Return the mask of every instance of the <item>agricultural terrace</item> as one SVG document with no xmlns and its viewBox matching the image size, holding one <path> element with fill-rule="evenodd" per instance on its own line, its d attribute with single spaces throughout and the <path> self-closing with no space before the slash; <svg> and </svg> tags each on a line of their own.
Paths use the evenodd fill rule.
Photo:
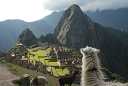
<svg viewBox="0 0 128 86">
<path fill-rule="evenodd" d="M 44 49 L 38 48 L 35 48 L 27 50 L 29 51 L 27 55 L 28 57 L 28 58 L 32 64 L 35 64 L 36 61 L 38 61 L 42 63 L 46 66 L 47 66 L 47 71 L 51 73 L 53 76 L 57 77 L 61 76 L 65 76 L 65 75 L 69 74 L 69 71 L 67 67 L 65 67 L 59 66 L 58 61 L 56 58 L 49 58 L 47 54 L 49 53 L 51 48 Z"/>
</svg>

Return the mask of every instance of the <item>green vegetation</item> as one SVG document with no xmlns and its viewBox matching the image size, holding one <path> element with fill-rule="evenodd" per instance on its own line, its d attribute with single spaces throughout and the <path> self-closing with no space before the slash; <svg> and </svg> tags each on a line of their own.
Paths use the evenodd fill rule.
<svg viewBox="0 0 128 86">
<path fill-rule="evenodd" d="M 30 76 L 34 77 L 38 75 L 40 75 L 48 77 L 48 86 L 59 86 L 57 82 L 58 82 L 57 79 L 57 78 L 50 76 L 42 74 L 42 73 L 31 70 L 30 70 L 26 68 L 24 68 L 20 66 L 14 64 L 8 63 L 6 63 L 6 64 L 11 72 L 16 75 L 19 76 L 23 76 L 21 75 L 27 74 L 32 75 Z"/>
<path fill-rule="evenodd" d="M 56 77 L 63 76 L 69 74 L 69 72 L 68 68 L 64 67 L 66 68 L 59 66 L 57 59 L 53 59 L 48 57 L 47 54 L 49 51 L 50 53 L 50 48 L 49 48 L 45 50 L 37 49 L 38 48 L 34 49 L 29 49 L 28 57 L 31 63 L 32 62 L 34 65 L 36 61 L 38 61 L 42 63 L 47 66 L 47 71 L 51 73 L 52 75 Z"/>
<path fill-rule="evenodd" d="M 28 74 L 34 77 L 38 75 L 43 75 L 41 73 L 31 70 L 30 70 L 26 68 L 24 68 L 20 66 L 13 64 L 9 63 L 5 64 L 7 65 L 10 71 L 14 74 L 18 76 L 22 76 L 24 74 Z"/>
<path fill-rule="evenodd" d="M 8 67 L 9 71 L 10 71 L 14 74 L 18 76 L 23 76 L 21 75 L 27 74 L 32 75 L 30 76 L 34 77 L 38 75 L 40 75 L 48 77 L 48 86 L 59 86 L 58 83 L 58 79 L 52 76 L 46 75 L 45 75 L 42 73 L 38 72 L 25 68 L 22 67 L 11 63 L 9 63 L 2 59 L 0 59 L 0 64 L 4 64 Z"/>
<path fill-rule="evenodd" d="M 27 47 L 29 47 L 35 44 L 37 44 L 37 39 L 33 33 L 28 27 L 27 29 L 26 29 L 19 35 L 18 42 L 19 42 L 26 46 Z"/>
<path fill-rule="evenodd" d="M 48 77 L 48 86 L 59 86 L 58 81 L 59 80 L 55 77 L 49 75 L 45 75 L 42 73 L 38 72 L 25 68 L 22 67 L 17 65 L 5 62 L 3 63 L 7 63 L 6 64 L 11 72 L 16 75 L 19 76 L 21 76 L 25 74 L 29 74 L 33 77 L 38 76 L 36 75 L 40 75 Z M 74 86 L 78 86 L 80 85 L 74 84 L 72 85 Z M 1 61 L 1 60 L 0 59 L 0 61 Z"/>
<path fill-rule="evenodd" d="M 6 61 L 0 58 L 0 64 L 6 63 L 4 62 Z"/>
<path fill-rule="evenodd" d="M 45 35 L 47 36 L 41 35 L 39 39 L 42 43 L 46 42 L 51 43 L 55 43 L 55 39 L 54 34 L 48 33 L 50 34 Z"/>
<path fill-rule="evenodd" d="M 20 54 L 20 57 L 24 56 L 28 58 L 29 62 L 35 65 L 38 61 L 39 62 L 43 64 L 43 65 L 47 67 L 46 70 L 54 76 L 56 77 L 68 75 L 69 73 L 69 69 L 67 67 L 61 66 L 59 64 L 58 60 L 55 58 L 48 57 L 49 52 L 50 54 L 51 48 L 43 49 L 40 47 L 33 48 L 29 49 L 27 49 L 23 46 L 19 45 L 21 46 L 17 45 L 16 47 L 10 50 L 10 54 L 14 53 L 16 53 L 14 54 L 19 56 Z"/>
</svg>

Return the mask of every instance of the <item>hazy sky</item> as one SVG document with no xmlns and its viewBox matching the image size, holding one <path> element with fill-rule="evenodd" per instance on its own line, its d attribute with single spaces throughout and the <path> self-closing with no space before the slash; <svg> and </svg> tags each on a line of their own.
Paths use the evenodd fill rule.
<svg viewBox="0 0 128 86">
<path fill-rule="evenodd" d="M 58 11 L 66 9 L 66 8 L 72 4 L 76 4 L 80 5 L 83 10 L 91 10 L 102 9 L 100 10 L 105 9 L 113 9 L 117 8 L 128 7 L 128 0 L 0 0 L 0 21 L 2 21 L 8 19 L 21 19 L 27 21 L 34 21 L 39 19 L 49 14 L 53 11 Z"/>
</svg>

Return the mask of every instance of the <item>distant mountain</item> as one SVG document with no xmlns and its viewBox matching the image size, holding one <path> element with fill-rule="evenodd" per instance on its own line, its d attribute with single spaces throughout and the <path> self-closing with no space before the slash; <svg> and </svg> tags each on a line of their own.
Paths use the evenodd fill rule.
<svg viewBox="0 0 128 86">
<path fill-rule="evenodd" d="M 102 25 L 111 27 L 119 29 L 123 31 L 128 31 L 128 8 L 118 8 L 120 9 L 112 10 L 105 10 L 101 11 L 87 12 L 87 15 L 93 20 L 98 23 L 102 24 Z"/>
<path fill-rule="evenodd" d="M 35 44 L 37 44 L 37 39 L 33 33 L 29 28 L 28 28 L 24 30 L 19 36 L 17 40 L 17 41 L 21 43 L 27 47 L 31 46 Z"/>
<path fill-rule="evenodd" d="M 128 71 L 127 67 L 128 65 L 127 60 L 128 62 L 128 57 L 127 59 L 128 53 L 128 34 L 112 28 L 104 27 L 101 25 L 92 21 L 87 15 L 83 13 L 79 6 L 75 5 L 73 5 L 67 9 L 64 13 L 55 29 L 55 33 L 54 34 L 59 44 L 60 44 L 67 47 L 78 49 L 82 47 L 89 46 L 95 47 L 100 49 L 101 51 L 100 55 L 101 55 L 102 64 L 111 71 L 120 75 L 126 78 L 128 78 L 128 74 L 127 76 Z"/>
<path fill-rule="evenodd" d="M 15 42 L 18 36 L 21 32 L 26 26 L 26 23 L 24 21 L 16 20 L 10 21 L 12 20 L 6 20 L 8 21 L 0 22 L 0 49 L 1 51 L 5 51 L 10 48 L 14 46 L 15 44 Z"/>
<path fill-rule="evenodd" d="M 5 20 L 7 21 L 0 22 L 0 51 L 5 51 L 14 46 L 17 39 L 21 32 L 25 29 L 29 27 L 36 36 L 36 37 L 40 37 L 40 35 L 45 34 L 51 32 L 53 32 L 52 26 L 48 24 L 44 21 L 43 20 L 39 20 L 34 22 L 27 22 L 20 20 Z"/>
<path fill-rule="evenodd" d="M 47 43 L 45 42 L 52 44 L 54 44 L 56 41 L 54 34 L 55 33 L 50 33 L 44 36 L 44 34 L 43 36 L 42 34 L 38 40 L 43 43 Z"/>
<path fill-rule="evenodd" d="M 54 29 L 53 29 L 52 25 L 51 25 L 42 19 L 40 19 L 40 20 L 32 22 L 26 23 L 30 26 L 30 30 L 34 33 L 37 38 L 39 38 L 42 34 L 46 35 L 48 33 L 53 33 Z"/>
</svg>

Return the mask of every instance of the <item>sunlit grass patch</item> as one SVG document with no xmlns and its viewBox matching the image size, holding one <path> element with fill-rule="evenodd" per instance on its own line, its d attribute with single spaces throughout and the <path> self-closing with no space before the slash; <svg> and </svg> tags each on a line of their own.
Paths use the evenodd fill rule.
<svg viewBox="0 0 128 86">
<path fill-rule="evenodd" d="M 29 50 L 29 53 L 32 53 L 27 55 L 30 55 L 28 56 L 30 60 L 32 60 L 34 64 L 36 60 L 37 61 L 38 61 L 42 63 L 47 66 L 49 67 L 47 69 L 50 73 L 51 71 L 51 74 L 57 77 L 62 76 L 69 74 L 69 72 L 68 68 L 64 67 L 66 68 L 62 68 L 58 63 L 58 62 L 56 58 L 52 59 L 54 58 L 49 58 L 47 55 L 48 51 L 49 53 L 51 49 L 49 48 L 45 50 L 38 49 L 34 50 Z"/>
<path fill-rule="evenodd" d="M 30 70 L 26 68 L 24 68 L 20 66 L 13 64 L 9 63 L 5 64 L 7 65 L 10 71 L 14 74 L 18 76 L 21 76 L 25 74 L 28 74 L 34 77 L 38 75 L 43 75 L 41 73 L 31 70 Z"/>
</svg>

